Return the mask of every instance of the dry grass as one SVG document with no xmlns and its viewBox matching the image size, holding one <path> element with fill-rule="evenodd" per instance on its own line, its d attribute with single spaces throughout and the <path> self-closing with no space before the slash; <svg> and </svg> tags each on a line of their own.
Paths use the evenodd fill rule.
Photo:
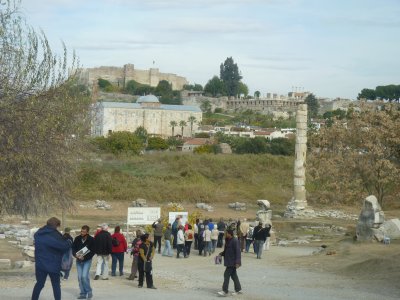
<svg viewBox="0 0 400 300">
<path fill-rule="evenodd" d="M 85 163 L 79 173 L 79 184 L 74 191 L 75 199 L 80 200 L 86 200 L 103 199 L 109 201 L 129 201 L 138 198 L 143 198 L 160 203 L 165 203 L 171 201 L 197 203 L 195 202 L 224 203 L 237 201 L 244 202 L 250 202 L 259 199 L 269 199 L 277 203 L 286 203 L 292 193 L 293 158 L 268 155 L 187 155 L 179 153 L 162 153 L 131 158 L 119 159 L 110 158 L 95 162 Z"/>
</svg>

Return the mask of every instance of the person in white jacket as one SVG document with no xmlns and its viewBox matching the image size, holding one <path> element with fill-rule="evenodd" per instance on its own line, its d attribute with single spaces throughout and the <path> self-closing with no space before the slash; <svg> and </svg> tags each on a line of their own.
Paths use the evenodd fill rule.
<svg viewBox="0 0 400 300">
<path fill-rule="evenodd" d="M 205 226 L 205 229 L 203 233 L 203 239 L 205 244 L 204 255 L 205 257 L 207 254 L 208 253 L 210 257 L 212 249 L 211 232 L 208 226 Z"/>
<path fill-rule="evenodd" d="M 186 248 L 185 245 L 185 239 L 183 230 L 183 226 L 181 224 L 178 228 L 177 239 L 177 258 L 180 258 L 180 253 L 183 252 L 184 258 L 187 258 Z"/>
</svg>

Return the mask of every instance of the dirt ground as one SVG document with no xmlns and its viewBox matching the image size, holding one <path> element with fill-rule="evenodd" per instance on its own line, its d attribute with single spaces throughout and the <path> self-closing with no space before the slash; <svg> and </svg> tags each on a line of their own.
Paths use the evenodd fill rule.
<svg viewBox="0 0 400 300">
<path fill-rule="evenodd" d="M 378 243 L 354 243 L 350 235 L 343 232 L 339 234 L 319 234 L 319 240 L 305 245 L 272 246 L 269 251 L 264 251 L 262 260 L 256 260 L 253 253 L 242 253 L 242 266 L 238 272 L 244 293 L 236 298 L 247 299 L 294 299 L 361 299 L 365 300 L 380 299 L 400 299 L 400 241 L 393 241 L 389 246 Z M 154 280 L 157 290 L 137 289 L 137 281 L 127 281 L 124 276 L 111 277 L 108 281 L 91 281 L 95 299 L 130 299 L 140 295 L 140 299 L 174 299 L 184 297 L 190 299 L 212 299 L 216 297 L 216 292 L 221 289 L 224 267 L 213 263 L 213 257 L 199 257 L 195 251 L 188 259 L 177 259 L 156 255 L 154 262 Z M 35 281 L 33 268 L 0 271 L 0 299 L 29 299 Z M 102 211 L 85 208 L 80 208 L 74 216 L 68 216 L 68 226 L 77 227 L 87 223 L 94 228 L 96 224 L 104 222 L 115 223 L 125 220 L 126 208 L 123 203 L 116 203 L 111 211 Z M 355 221 L 320 219 L 310 221 L 278 219 L 274 221 L 277 237 L 301 238 L 311 233 L 298 230 L 305 224 L 328 226 L 332 224 L 340 225 L 350 230 L 355 226 Z M 250 219 L 255 216 L 256 206 L 245 212 L 238 213 L 226 208 L 217 206 L 216 213 L 207 213 L 207 217 L 218 218 L 222 216 L 226 218 L 244 217 Z M 69 281 L 62 281 L 63 299 L 75 299 L 79 292 L 74 265 Z M 11 258 L 19 261 L 19 252 L 3 241 L 0 245 L 0 258 Z M 49 280 L 42 293 L 42 300 L 53 299 Z M 125 272 L 129 274 L 131 259 L 127 254 L 125 260 Z M 33 223 L 42 224 L 45 218 L 32 219 Z M 19 218 L 1 221 L 19 223 Z M 327 246 L 322 252 L 318 252 L 322 244 Z M 92 279 L 96 263 L 93 259 Z M 233 292 L 233 285 L 231 281 L 229 290 Z"/>
</svg>

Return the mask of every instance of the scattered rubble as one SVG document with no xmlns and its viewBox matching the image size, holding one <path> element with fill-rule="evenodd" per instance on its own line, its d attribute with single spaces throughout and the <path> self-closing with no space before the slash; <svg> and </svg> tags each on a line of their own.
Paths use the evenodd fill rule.
<svg viewBox="0 0 400 300">
<path fill-rule="evenodd" d="M 139 198 L 133 201 L 132 202 L 130 206 L 131 207 L 145 207 L 149 206 L 147 204 L 147 200 L 145 199 Z"/>
<path fill-rule="evenodd" d="M 166 205 L 171 208 L 172 208 L 173 206 L 174 210 L 180 211 L 184 211 L 184 208 L 182 204 L 175 202 L 170 202 Z"/>
<path fill-rule="evenodd" d="M 214 210 L 214 208 L 212 206 L 205 203 L 197 203 L 196 206 L 198 208 L 205 210 L 209 212 L 213 212 Z"/>
<path fill-rule="evenodd" d="M 91 208 L 105 210 L 111 210 L 111 205 L 106 202 L 105 200 L 95 200 L 95 203 L 93 204 L 87 204 L 89 205 L 84 204 L 80 204 L 79 207 L 84 208 Z"/>
<path fill-rule="evenodd" d="M 246 203 L 236 202 L 232 203 L 230 203 L 229 202 L 228 207 L 233 209 L 237 211 L 245 211 L 247 210 Z"/>
</svg>

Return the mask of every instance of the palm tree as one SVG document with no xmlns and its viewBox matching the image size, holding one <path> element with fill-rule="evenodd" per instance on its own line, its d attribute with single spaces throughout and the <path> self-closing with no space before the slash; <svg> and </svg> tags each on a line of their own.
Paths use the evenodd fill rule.
<svg viewBox="0 0 400 300">
<path fill-rule="evenodd" d="M 197 119 L 195 118 L 197 117 L 191 116 L 188 118 L 188 122 L 190 123 L 190 132 L 192 138 L 192 136 L 193 124 L 196 123 Z"/>
<path fill-rule="evenodd" d="M 179 125 L 178 124 L 176 121 L 170 121 L 169 125 L 172 127 L 172 137 L 174 137 L 174 128 Z"/>
<path fill-rule="evenodd" d="M 179 122 L 179 126 L 181 127 L 182 139 L 183 137 L 183 135 L 184 127 L 188 125 L 187 124 L 186 121 L 182 120 Z"/>
</svg>

